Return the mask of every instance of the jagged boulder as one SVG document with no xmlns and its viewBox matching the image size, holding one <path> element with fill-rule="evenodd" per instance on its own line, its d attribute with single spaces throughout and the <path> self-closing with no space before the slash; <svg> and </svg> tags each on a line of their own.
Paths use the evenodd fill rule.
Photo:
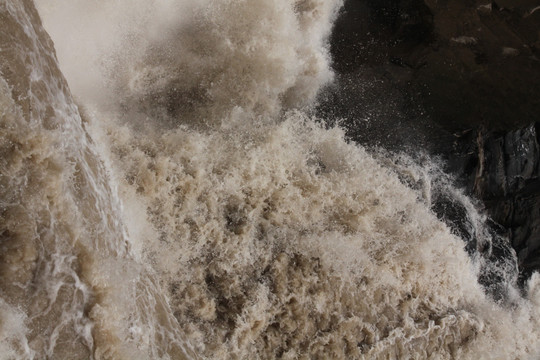
<svg viewBox="0 0 540 360">
<path fill-rule="evenodd" d="M 479 198 L 483 199 L 493 219 L 507 230 L 507 235 L 518 256 L 518 262 L 523 271 L 524 275 L 529 275 L 532 271 L 540 269 L 540 155 L 539 136 L 540 122 L 518 130 L 500 133 L 483 130 L 477 131 L 476 141 L 477 151 L 473 153 L 477 160 L 476 173 L 473 182 L 469 184 Z"/>
</svg>

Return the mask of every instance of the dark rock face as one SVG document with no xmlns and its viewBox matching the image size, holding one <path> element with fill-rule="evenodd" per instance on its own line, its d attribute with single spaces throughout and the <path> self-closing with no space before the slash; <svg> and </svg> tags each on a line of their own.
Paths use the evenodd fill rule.
<svg viewBox="0 0 540 360">
<path fill-rule="evenodd" d="M 463 0 L 445 1 L 421 0 L 349 0 L 346 4 L 343 16 L 338 21 L 331 43 L 337 71 L 341 73 L 354 73 L 366 67 L 374 67 L 383 70 L 390 83 L 399 88 L 407 88 L 409 93 L 418 97 L 433 119 L 447 128 L 458 129 L 480 123 L 491 129 L 512 129 L 519 125 L 524 126 L 536 120 L 540 109 L 540 25 L 540 10 L 533 11 L 538 4 L 536 0 L 510 1 Z"/>
<path fill-rule="evenodd" d="M 518 256 L 518 262 L 526 278 L 531 272 L 540 269 L 540 195 L 539 122 L 524 128 L 504 133 L 487 132 L 483 130 L 477 131 L 477 150 L 476 154 L 478 161 L 477 172 L 473 183 L 468 186 L 473 189 L 476 195 L 483 200 L 492 218 L 507 230 L 507 235 Z"/>
<path fill-rule="evenodd" d="M 448 171 L 456 175 L 461 186 L 482 201 L 498 232 L 509 240 L 516 251 L 523 280 L 540 267 L 540 124 L 540 16 L 540 3 L 536 0 L 348 0 L 333 32 L 331 46 L 340 92 L 329 88 L 322 97 L 320 109 L 323 114 L 345 119 L 344 124 L 353 140 L 369 145 L 381 145 L 394 150 L 424 149 L 445 159 L 448 165 Z"/>
<path fill-rule="evenodd" d="M 536 114 L 540 112 L 540 91 L 540 10 L 532 11 L 540 4 L 535 0 L 489 2 L 485 0 L 475 1 L 467 0 L 443 1 L 421 0 L 348 0 L 344 14 L 336 26 L 332 42 L 336 69 L 341 73 L 350 73 L 366 67 L 384 67 L 389 80 L 398 88 L 408 87 L 408 92 L 418 97 L 433 119 L 447 127 L 457 129 L 480 123 L 491 129 L 511 129 L 519 125 L 523 126 L 537 120 Z"/>
</svg>

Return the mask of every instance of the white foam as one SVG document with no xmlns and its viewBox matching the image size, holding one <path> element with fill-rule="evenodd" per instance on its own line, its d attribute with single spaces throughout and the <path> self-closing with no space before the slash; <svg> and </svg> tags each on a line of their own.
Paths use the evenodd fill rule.
<svg viewBox="0 0 540 360">
<path fill-rule="evenodd" d="M 516 297 L 511 308 L 491 300 L 476 281 L 478 268 L 463 251 L 464 243 L 430 212 L 429 188 L 421 196 L 402 182 L 391 165 L 366 153 L 365 149 L 347 142 L 340 128 L 326 129 L 300 111 L 332 77 L 325 42 L 339 3 L 332 1 L 265 1 L 259 0 L 134 2 L 120 1 L 85 10 L 84 2 L 40 2 L 69 79 L 81 100 L 96 103 L 93 132 L 109 158 L 123 203 L 134 207 L 127 216 L 147 216 L 142 223 L 154 228 L 138 238 L 141 260 L 153 267 L 161 286 L 157 285 L 141 264 L 115 259 L 94 260 L 87 274 L 101 302 L 89 314 L 98 329 L 94 335 L 100 356 L 135 356 L 138 343 L 144 348 L 142 358 L 175 357 L 165 352 L 167 341 L 156 341 L 163 330 L 171 340 L 185 335 L 202 356 L 210 358 L 363 358 L 534 358 L 539 347 L 537 289 L 538 276 L 531 280 L 528 300 Z M 144 315 L 155 304 L 152 299 L 158 299 L 165 322 L 178 322 L 180 329 Z M 82 34 L 92 41 L 72 40 L 63 29 L 63 18 L 72 21 L 69 34 Z M 410 176 L 429 187 L 428 178 L 413 168 Z M 140 281 L 153 296 L 135 299 Z M 106 98 L 95 96 L 104 85 L 111 87 Z M 452 40 L 472 45 L 472 38 L 460 37 Z M 131 234 L 138 231 L 138 224 L 128 222 Z M 87 14 L 83 27 L 75 19 Z M 72 57 L 73 48 L 85 57 Z M 95 68 L 83 75 L 87 63 Z M 94 65 L 101 57 L 103 66 Z"/>
</svg>

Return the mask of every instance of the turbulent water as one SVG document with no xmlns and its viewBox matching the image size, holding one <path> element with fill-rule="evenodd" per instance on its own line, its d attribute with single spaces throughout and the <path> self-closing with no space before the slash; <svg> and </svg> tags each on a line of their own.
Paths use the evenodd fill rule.
<svg viewBox="0 0 540 360">
<path fill-rule="evenodd" d="M 340 127 L 328 127 L 309 110 L 321 88 L 333 79 L 326 41 L 341 4 L 338 0 L 153 0 L 38 0 L 39 15 L 31 0 L 0 0 L 0 359 L 230 359 L 312 359 L 323 358 L 408 359 L 534 359 L 540 357 L 540 277 L 535 273 L 522 293 L 514 288 L 515 272 L 512 254 L 494 264 L 483 254 L 497 244 L 472 202 L 451 186 L 429 161 L 423 166 L 407 157 L 368 150 L 346 141 Z M 438 220 L 433 204 L 442 196 L 460 204 L 463 214 L 457 227 Z M 67 83 L 59 69 L 52 41 L 41 26 L 40 15 L 53 39 Z"/>
</svg>

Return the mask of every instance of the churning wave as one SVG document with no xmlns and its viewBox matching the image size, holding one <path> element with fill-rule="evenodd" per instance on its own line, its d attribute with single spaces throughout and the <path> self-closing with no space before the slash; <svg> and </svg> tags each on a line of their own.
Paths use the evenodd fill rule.
<svg viewBox="0 0 540 360">
<path fill-rule="evenodd" d="M 434 358 L 533 359 L 539 356 L 540 276 L 533 275 L 523 295 L 514 288 L 513 264 L 491 264 L 476 251 L 496 242 L 470 200 L 450 185 L 432 163 L 421 166 L 407 157 L 371 151 L 347 141 L 340 127 L 328 127 L 309 110 L 321 88 L 333 79 L 326 41 L 341 3 L 333 0 L 121 1 L 45 0 L 36 2 L 46 28 L 52 36 L 67 83 L 58 67 L 55 52 L 32 3 L 28 0 L 0 1 L 0 172 L 0 335 L 0 358 L 186 359 Z M 470 231 L 439 220 L 433 206 L 444 198 L 458 199 Z M 496 291 L 488 290 L 482 274 L 497 274 Z M 466 234 L 474 234 L 475 245 L 467 247 Z M 77 97 L 77 106 L 66 83 Z"/>
</svg>

